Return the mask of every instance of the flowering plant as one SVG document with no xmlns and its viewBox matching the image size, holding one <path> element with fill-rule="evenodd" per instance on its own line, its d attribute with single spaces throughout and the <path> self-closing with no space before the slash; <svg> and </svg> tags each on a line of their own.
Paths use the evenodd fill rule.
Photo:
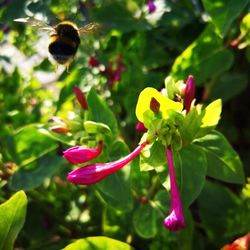
<svg viewBox="0 0 250 250">
<path fill-rule="evenodd" d="M 139 0 L 99 1 L 92 0 L 72 1 L 64 0 L 58 1 L 4 0 L 0 5 L 1 11 L 0 110 L 0 249 L 95 249 L 148 250 L 183 249 L 187 250 L 249 248 L 250 195 L 249 174 L 250 127 L 249 110 L 249 64 L 250 26 L 249 1 L 242 0 L 218 1 L 214 5 L 210 0 L 194 1 Z M 60 65 L 56 66 L 48 59 L 48 43 L 44 41 L 55 38 L 52 33 L 39 32 L 33 25 L 52 30 L 42 22 L 53 26 L 68 18 L 80 28 L 81 41 L 68 72 Z M 58 39 L 58 54 L 73 53 L 74 42 L 67 39 Z M 17 18 L 24 18 L 28 15 L 32 25 L 12 21 Z M 83 26 L 89 23 L 99 23 L 97 32 L 85 32 L 94 25 Z"/>
<path fill-rule="evenodd" d="M 89 165 L 81 166 L 68 174 L 68 181 L 76 184 L 87 185 L 96 183 L 119 170 L 129 163 L 138 155 L 140 155 L 140 167 L 141 171 L 148 171 L 154 169 L 159 176 L 163 186 L 170 191 L 170 210 L 169 214 L 164 221 L 164 226 L 171 231 L 179 230 L 185 227 L 185 223 L 182 202 L 184 203 L 184 209 L 187 209 L 198 196 L 205 182 L 206 175 L 215 170 L 212 169 L 207 173 L 207 166 L 209 163 L 218 152 L 213 152 L 212 158 L 208 151 L 210 138 L 217 140 L 224 140 L 223 136 L 214 130 L 219 121 L 222 108 L 222 104 L 220 99 L 214 101 L 204 108 L 201 104 L 195 104 L 195 85 L 193 76 L 189 76 L 185 84 L 181 81 L 175 82 L 171 77 L 167 77 L 165 81 L 165 88 L 160 92 L 153 88 L 147 87 L 140 93 L 136 107 L 136 115 L 139 121 L 139 125 L 143 127 L 144 133 L 138 147 L 128 155 L 120 159 L 105 163 L 93 163 Z M 102 145 L 106 140 L 103 138 L 96 149 L 77 146 L 64 151 L 64 157 L 69 161 L 76 164 L 83 163 L 94 159 L 102 153 Z M 94 129 L 100 138 L 96 129 L 99 125 L 95 124 Z M 221 147 L 220 153 L 227 149 Z M 90 122 L 84 121 L 86 126 Z M 88 132 L 89 128 L 85 126 L 86 131 Z M 81 105 L 81 99 L 77 98 Z M 192 174 L 186 174 L 191 170 Z M 175 172 L 177 170 L 177 181 Z M 218 158 L 223 158 L 219 154 Z M 192 162 L 187 161 L 192 158 Z M 208 145 L 204 144 L 206 141 Z"/>
</svg>

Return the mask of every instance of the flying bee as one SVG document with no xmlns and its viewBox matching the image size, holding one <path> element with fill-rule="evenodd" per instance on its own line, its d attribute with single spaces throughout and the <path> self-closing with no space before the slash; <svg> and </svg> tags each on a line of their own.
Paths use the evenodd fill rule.
<svg viewBox="0 0 250 250">
<path fill-rule="evenodd" d="M 54 26 L 51 26 L 44 22 L 36 19 L 32 17 L 28 17 L 26 18 L 22 18 L 16 19 L 13 21 L 26 23 L 34 27 L 37 27 L 38 29 L 50 31 L 50 36 L 48 46 L 48 50 L 54 60 L 59 64 L 64 65 L 68 68 L 76 53 L 80 43 L 80 33 L 89 33 L 96 30 L 96 29 L 100 28 L 100 24 L 96 23 L 90 23 L 85 26 L 81 28 L 78 28 L 77 25 L 72 22 L 68 21 L 63 21 Z"/>
</svg>

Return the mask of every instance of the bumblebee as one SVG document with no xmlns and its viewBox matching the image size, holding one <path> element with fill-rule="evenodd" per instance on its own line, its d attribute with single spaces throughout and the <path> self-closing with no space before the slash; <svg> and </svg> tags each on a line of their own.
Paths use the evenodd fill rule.
<svg viewBox="0 0 250 250">
<path fill-rule="evenodd" d="M 28 17 L 26 18 L 22 18 L 16 19 L 13 21 L 27 23 L 34 27 L 37 27 L 38 29 L 50 31 L 50 36 L 48 46 L 48 51 L 51 55 L 54 60 L 59 64 L 64 65 L 68 68 L 76 53 L 80 43 L 80 33 L 88 33 L 94 31 L 101 26 L 97 23 L 91 23 L 81 28 L 78 28 L 77 25 L 72 22 L 68 21 L 63 21 L 54 26 L 51 26 L 44 22 L 36 19 L 32 17 Z"/>
</svg>

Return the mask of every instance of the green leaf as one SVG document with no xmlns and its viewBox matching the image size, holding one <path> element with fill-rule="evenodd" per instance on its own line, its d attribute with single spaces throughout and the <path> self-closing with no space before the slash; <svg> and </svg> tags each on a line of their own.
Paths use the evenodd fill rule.
<svg viewBox="0 0 250 250">
<path fill-rule="evenodd" d="M 190 110 L 190 111 L 185 117 L 181 124 L 180 125 L 179 129 L 181 134 L 182 139 L 188 142 L 192 142 L 199 130 L 202 123 L 202 119 L 204 115 L 204 111 L 200 114 L 198 114 L 198 112 L 196 108 L 194 108 Z"/>
<path fill-rule="evenodd" d="M 33 124 L 26 126 L 21 129 L 14 135 L 12 143 L 13 143 L 14 148 L 12 152 L 12 156 L 14 161 L 21 166 L 23 166 L 29 164 L 34 161 L 38 158 L 57 147 L 57 143 L 46 135 L 40 132 L 39 129 L 39 125 Z"/>
<path fill-rule="evenodd" d="M 92 88 L 88 94 L 87 98 L 88 106 L 88 120 L 91 120 L 97 122 L 103 123 L 109 126 L 115 136 L 118 132 L 118 127 L 116 119 L 113 113 L 104 101 L 104 100 L 99 97 L 96 92 L 94 88 Z"/>
<path fill-rule="evenodd" d="M 8 4 L 8 8 L 5 8 L 1 16 L 1 20 L 4 22 L 10 22 L 14 20 L 15 18 L 19 18 L 23 16 L 25 12 L 25 7 L 26 3 L 27 2 L 18 0 L 14 0 L 9 3 Z"/>
<path fill-rule="evenodd" d="M 209 25 L 196 40 L 183 51 L 182 54 L 177 57 L 172 67 L 170 74 L 175 80 L 183 79 L 187 79 L 188 75 L 190 74 L 194 75 L 197 85 L 199 85 L 203 83 L 207 80 L 217 76 L 230 68 L 233 62 L 233 56 L 232 52 L 225 48 L 222 44 L 222 40 L 214 33 L 213 28 Z"/>
<path fill-rule="evenodd" d="M 219 121 L 222 109 L 222 103 L 221 99 L 217 99 L 208 105 L 205 109 L 205 113 L 202 119 L 202 127 L 212 127 L 217 125 Z"/>
<path fill-rule="evenodd" d="M 214 131 L 209 134 L 201 138 L 196 140 L 196 145 L 200 146 L 206 154 L 208 167 L 207 175 L 216 179 L 231 183 L 242 184 L 244 183 L 244 173 L 242 163 L 239 156 L 226 139 L 222 134 L 217 131 Z"/>
<path fill-rule="evenodd" d="M 140 170 L 143 171 L 149 171 L 151 170 L 155 167 L 164 166 L 162 165 L 166 164 L 166 150 L 162 143 L 158 141 L 156 141 L 151 145 L 147 145 L 144 149 L 140 155 Z"/>
<path fill-rule="evenodd" d="M 10 250 L 14 249 L 14 243 L 18 234 L 22 228 L 24 224 L 25 220 L 27 203 L 27 198 L 24 192 L 20 191 L 15 194 L 7 201 L 4 203 L 0 205 L 0 249 L 6 250 Z"/>
<path fill-rule="evenodd" d="M 132 208 L 132 196 L 130 184 L 130 166 L 126 164 L 122 169 L 115 173 L 109 176 L 100 182 L 95 185 L 97 189 L 101 199 L 108 205 L 118 210 L 125 211 L 130 211 Z M 110 152 L 109 159 L 110 161 L 117 160 L 121 158 L 129 153 L 127 146 L 123 142 L 119 141 L 115 141 L 114 143 L 110 145 Z"/>
<path fill-rule="evenodd" d="M 136 210 L 134 213 L 133 218 L 133 223 L 137 234 L 143 238 L 151 238 L 155 236 L 157 232 L 156 210 L 148 204 L 141 204 Z"/>
<path fill-rule="evenodd" d="M 120 241 L 116 240 L 106 237 L 101 236 L 98 236 L 94 237 L 86 237 L 88 238 L 78 240 L 62 249 L 67 250 L 105 250 L 109 249 L 122 250 L 133 250 L 133 248 L 127 244 Z"/>
<path fill-rule="evenodd" d="M 96 9 L 94 13 L 93 11 L 94 19 L 95 20 L 103 24 L 107 27 L 111 29 L 115 29 L 124 32 L 124 33 L 129 32 L 135 30 L 146 29 L 148 25 L 147 24 L 143 19 L 135 19 L 134 15 L 136 11 L 136 10 L 140 10 L 138 8 L 134 8 L 135 6 L 135 1 L 127 1 L 125 5 L 121 2 L 110 1 L 109 3 L 108 1 L 102 5 L 102 8 Z M 134 5 L 131 9 L 131 2 Z M 112 15 L 109 14 L 112 13 Z"/>
<path fill-rule="evenodd" d="M 238 208 L 239 204 L 239 198 L 228 189 L 218 184 L 210 182 L 206 182 L 205 186 L 201 193 L 200 197 L 198 199 L 199 211 L 201 218 L 203 227 L 208 237 L 211 241 L 218 246 L 213 249 L 217 249 L 221 246 L 229 242 L 231 237 L 227 231 L 230 227 L 234 221 L 239 221 L 240 224 L 239 218 L 242 221 Z"/>
<path fill-rule="evenodd" d="M 92 133 L 96 134 L 97 133 L 110 134 L 111 132 L 110 128 L 105 124 L 101 123 L 97 123 L 92 121 L 85 121 L 84 123 L 84 127 L 87 133 Z"/>
<path fill-rule="evenodd" d="M 249 13 L 244 16 L 240 25 L 240 29 L 241 33 L 245 35 L 246 34 L 249 32 L 250 28 L 250 13 Z"/>
<path fill-rule="evenodd" d="M 51 177 L 53 175 L 64 165 L 65 161 L 62 156 L 59 156 L 55 150 L 52 151 L 46 154 L 29 164 L 24 167 L 26 168 L 20 168 L 11 178 L 9 182 L 9 187 L 13 190 L 17 190 L 21 189 L 26 190 L 30 190 L 35 188 L 41 185 L 46 179 Z"/>
<path fill-rule="evenodd" d="M 75 70 L 66 75 L 67 76 L 66 79 L 63 79 L 63 86 L 60 92 L 59 99 L 57 102 L 57 110 L 59 110 L 63 103 L 66 102 L 67 99 L 74 94 L 74 86 L 78 84 L 79 83 L 79 79 L 85 74 L 85 71 L 81 70 Z"/>
<path fill-rule="evenodd" d="M 183 203 L 183 207 L 189 207 L 193 202 L 199 195 L 205 183 L 205 179 L 207 170 L 207 163 L 205 153 L 196 146 L 191 144 L 190 145 L 183 147 L 179 154 L 180 159 L 179 166 L 177 165 L 176 177 L 179 184 L 179 189 L 181 198 Z"/>
<path fill-rule="evenodd" d="M 211 17 L 212 19 L 212 23 L 215 25 L 217 29 L 217 33 L 222 37 L 224 37 L 228 31 L 233 21 L 240 15 L 242 10 L 246 6 L 249 1 L 247 0 L 218 0 L 214 1 L 206 0 L 202 0 L 202 1 L 204 5 L 205 9 Z"/>
<path fill-rule="evenodd" d="M 221 77 L 212 87 L 210 95 L 210 99 L 215 99 L 220 98 L 225 102 L 238 95 L 245 89 L 246 89 L 248 80 L 246 74 L 244 74 L 228 72 L 221 76 Z"/>
<path fill-rule="evenodd" d="M 247 14 L 243 17 L 240 25 L 240 29 L 241 33 L 239 37 L 240 38 L 243 40 L 239 45 L 238 43 L 238 48 L 241 49 L 248 47 L 249 47 L 250 43 L 250 13 Z M 236 40 L 237 42 L 237 39 Z"/>
<path fill-rule="evenodd" d="M 207 169 L 207 165 L 206 156 L 202 149 L 192 144 L 188 144 L 190 145 L 185 146 L 178 152 L 173 152 L 174 160 L 175 174 L 181 198 L 184 208 L 189 207 L 196 198 L 197 198 L 201 191 L 205 182 L 206 173 Z M 157 172 L 164 187 L 168 190 L 170 190 L 170 185 L 167 166 L 162 166 L 154 168 Z"/>
</svg>

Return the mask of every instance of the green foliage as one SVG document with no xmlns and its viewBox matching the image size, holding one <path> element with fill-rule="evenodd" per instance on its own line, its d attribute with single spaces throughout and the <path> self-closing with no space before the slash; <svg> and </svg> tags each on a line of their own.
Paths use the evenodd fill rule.
<svg viewBox="0 0 250 250">
<path fill-rule="evenodd" d="M 25 220 L 27 203 L 27 198 L 24 192 L 23 191 L 19 191 L 14 195 L 7 201 L 4 203 L 0 205 L 0 245 L 1 249 L 4 249 L 9 250 L 13 249 L 15 240 L 16 240 L 18 234 L 22 228 L 24 224 Z"/>
<path fill-rule="evenodd" d="M 248 0 L 215 0 L 175 1 L 155 0 L 156 11 L 149 14 L 147 1 L 135 0 L 108 1 L 48 0 L 13 0 L 0 3 L 0 203 L 0 249 L 124 249 L 163 250 L 180 249 L 187 250 L 218 249 L 248 232 L 250 218 L 249 183 L 246 179 L 249 174 L 250 127 L 249 110 L 250 16 L 248 12 L 250 6 Z M 99 157 L 83 165 L 116 161 L 129 154 L 137 145 L 147 139 L 152 142 L 129 164 L 100 182 L 89 186 L 75 185 L 67 181 L 67 173 L 82 166 L 69 164 L 62 156 L 65 149 L 78 145 L 94 149 L 102 139 L 103 148 Z M 67 72 L 64 66 L 56 65 L 47 56 L 49 34 L 24 23 L 12 22 L 16 18 L 34 16 L 53 26 L 61 20 L 72 20 L 79 28 L 92 21 L 102 24 L 98 31 L 82 35 L 78 51 Z M 164 228 L 163 221 L 170 211 L 170 182 L 166 156 L 166 146 L 172 143 L 175 173 L 184 211 L 186 228 L 174 234 Z M 147 87 L 154 88 L 160 99 L 160 114 L 156 115 L 150 108 L 150 103 L 143 100 L 139 108 L 140 117 L 149 131 L 142 136 L 134 129 L 138 121 L 136 106 L 140 93 Z M 189 113 L 185 113 L 179 101 L 184 99 L 182 92 L 177 88 L 192 74 L 196 83 L 195 108 L 191 108 Z M 73 93 L 76 85 L 82 90 L 87 99 L 88 109 L 84 111 Z M 160 92 L 165 87 L 170 101 L 166 102 Z M 91 56 L 98 61 L 97 65 L 90 65 Z M 169 83 L 163 81 L 168 75 L 172 77 Z M 171 108 L 174 99 L 178 107 Z"/>
<path fill-rule="evenodd" d="M 122 242 L 106 237 L 102 237 L 98 236 L 99 237 L 89 237 L 85 239 L 78 240 L 75 242 L 62 249 L 67 250 L 87 250 L 91 248 L 91 249 L 95 250 L 108 249 L 127 250 L 132 250 L 133 248 L 126 244 Z"/>
<path fill-rule="evenodd" d="M 203 2 L 205 9 L 211 17 L 212 21 L 216 27 L 218 32 L 220 36 L 224 37 L 228 31 L 233 21 L 238 17 L 242 10 L 247 4 L 250 1 L 242 0 L 239 1 L 235 0 L 219 0 L 215 2 L 212 3 L 211 1 L 207 0 L 203 0 Z"/>
<path fill-rule="evenodd" d="M 213 133 L 209 134 L 198 140 L 197 139 L 197 144 L 202 147 L 207 156 L 208 170 L 208 175 L 216 179 L 232 183 L 244 184 L 244 176 L 243 167 L 238 155 L 224 137 L 223 135 L 218 132 L 214 131 Z"/>
<path fill-rule="evenodd" d="M 200 85 L 205 82 L 211 78 L 211 76 L 215 77 L 221 74 L 229 69 L 232 65 L 234 58 L 233 53 L 229 50 L 223 46 L 222 41 L 217 35 L 211 25 L 208 25 L 206 29 L 202 32 L 200 36 L 182 52 L 182 54 L 177 57 L 172 67 L 170 74 L 175 79 L 186 79 L 190 71 L 194 75 L 197 84 Z"/>
<path fill-rule="evenodd" d="M 132 196 L 130 182 L 130 170 L 129 166 L 121 170 L 106 178 L 101 182 L 96 185 L 97 190 L 99 194 L 106 204 L 118 210 L 126 211 L 130 211 L 133 205 L 132 202 Z M 111 147 L 109 158 L 109 162 L 110 161 L 116 160 L 129 153 L 127 146 L 123 142 L 119 141 L 115 141 L 110 145 Z"/>
</svg>

